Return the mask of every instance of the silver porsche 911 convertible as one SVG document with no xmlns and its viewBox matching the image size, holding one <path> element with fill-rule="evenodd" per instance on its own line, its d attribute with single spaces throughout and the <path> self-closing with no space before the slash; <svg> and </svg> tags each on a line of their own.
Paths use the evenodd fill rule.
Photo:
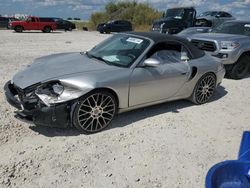
<svg viewBox="0 0 250 188">
<path fill-rule="evenodd" d="M 65 127 L 74 126 L 84 133 L 94 133 L 102 130 L 108 126 L 116 114 L 130 110 L 164 102 L 180 99 L 189 99 L 196 104 L 202 104 L 208 102 L 217 86 L 221 83 L 225 73 L 224 66 L 217 59 L 206 54 L 195 47 L 186 40 L 178 37 L 155 33 L 133 33 L 118 34 L 114 35 L 87 52 L 55 54 L 37 59 L 24 70 L 17 73 L 11 81 L 7 82 L 4 88 L 7 100 L 10 104 L 18 109 L 15 116 L 20 119 L 32 122 L 37 125 L 56 127 Z"/>
</svg>

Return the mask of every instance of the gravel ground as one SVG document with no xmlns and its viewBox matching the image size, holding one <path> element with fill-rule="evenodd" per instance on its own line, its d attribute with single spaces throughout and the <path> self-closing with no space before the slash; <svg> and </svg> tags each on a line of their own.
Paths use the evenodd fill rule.
<svg viewBox="0 0 250 188">
<path fill-rule="evenodd" d="M 0 187 L 85 187 L 95 187 L 144 188 L 160 187 L 183 188 L 197 188 L 204 187 L 205 176 L 209 168 L 214 164 L 220 161 L 237 158 L 237 154 L 242 132 L 249 129 L 250 115 L 250 77 L 239 81 L 224 79 L 222 86 L 218 88 L 212 101 L 206 105 L 197 106 L 187 101 L 180 101 L 163 104 L 118 115 L 108 130 L 92 135 L 81 135 L 75 129 L 64 130 L 38 127 L 20 122 L 13 117 L 13 108 L 5 101 L 3 89 L 0 89 L 0 148 L 1 152 L 0 159 Z M 35 32 L 27 33 L 17 33 L 1 30 L 0 35 L 0 87 L 3 88 L 4 83 L 10 79 L 17 71 L 23 68 L 35 58 L 52 53 L 82 51 L 90 48 L 107 37 L 94 32 L 60 32 L 48 34 Z"/>
</svg>

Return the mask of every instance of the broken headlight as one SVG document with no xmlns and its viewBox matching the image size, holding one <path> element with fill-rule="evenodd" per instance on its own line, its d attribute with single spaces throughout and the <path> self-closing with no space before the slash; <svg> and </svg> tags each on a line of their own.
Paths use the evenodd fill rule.
<svg viewBox="0 0 250 188">
<path fill-rule="evenodd" d="M 73 99 L 77 98 L 82 95 L 82 91 L 76 88 L 71 87 L 62 85 L 60 82 L 51 82 L 42 85 L 36 89 L 35 93 L 45 105 L 50 106 L 53 104 L 61 103 L 64 102 L 69 101 Z"/>
</svg>

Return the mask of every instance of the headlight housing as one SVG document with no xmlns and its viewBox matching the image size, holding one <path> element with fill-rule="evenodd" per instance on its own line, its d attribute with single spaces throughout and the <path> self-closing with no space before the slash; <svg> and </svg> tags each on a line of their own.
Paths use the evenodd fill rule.
<svg viewBox="0 0 250 188">
<path fill-rule="evenodd" d="M 69 86 L 66 86 L 61 83 L 58 81 L 56 82 L 51 82 L 43 84 L 36 89 L 35 93 L 45 105 L 50 106 L 54 104 L 56 104 L 72 100 L 77 98 L 83 95 L 85 91 Z"/>
<path fill-rule="evenodd" d="M 233 50 L 239 47 L 241 45 L 237 42 L 233 41 L 221 41 L 221 49 L 232 50 Z"/>
</svg>

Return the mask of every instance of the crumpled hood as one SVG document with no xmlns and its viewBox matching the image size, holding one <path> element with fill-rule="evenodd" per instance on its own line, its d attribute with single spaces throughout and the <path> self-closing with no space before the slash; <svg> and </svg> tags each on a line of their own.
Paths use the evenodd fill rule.
<svg viewBox="0 0 250 188">
<path fill-rule="evenodd" d="M 195 39 L 204 40 L 208 40 L 225 41 L 237 41 L 245 38 L 249 38 L 249 37 L 241 35 L 226 34 L 220 33 L 203 33 L 199 34 L 194 34 L 190 36 L 187 37 L 190 39 Z"/>
<path fill-rule="evenodd" d="M 87 72 L 102 71 L 109 69 L 115 69 L 116 67 L 104 64 L 94 59 L 88 58 L 85 54 L 75 53 L 61 53 L 63 54 L 58 54 L 47 56 L 40 58 L 36 59 L 32 64 L 27 66 L 27 68 L 23 70 L 18 72 L 13 78 L 14 84 L 23 89 L 40 82 L 45 82 L 51 80 L 55 80 L 60 77 L 75 74 Z"/>
</svg>

